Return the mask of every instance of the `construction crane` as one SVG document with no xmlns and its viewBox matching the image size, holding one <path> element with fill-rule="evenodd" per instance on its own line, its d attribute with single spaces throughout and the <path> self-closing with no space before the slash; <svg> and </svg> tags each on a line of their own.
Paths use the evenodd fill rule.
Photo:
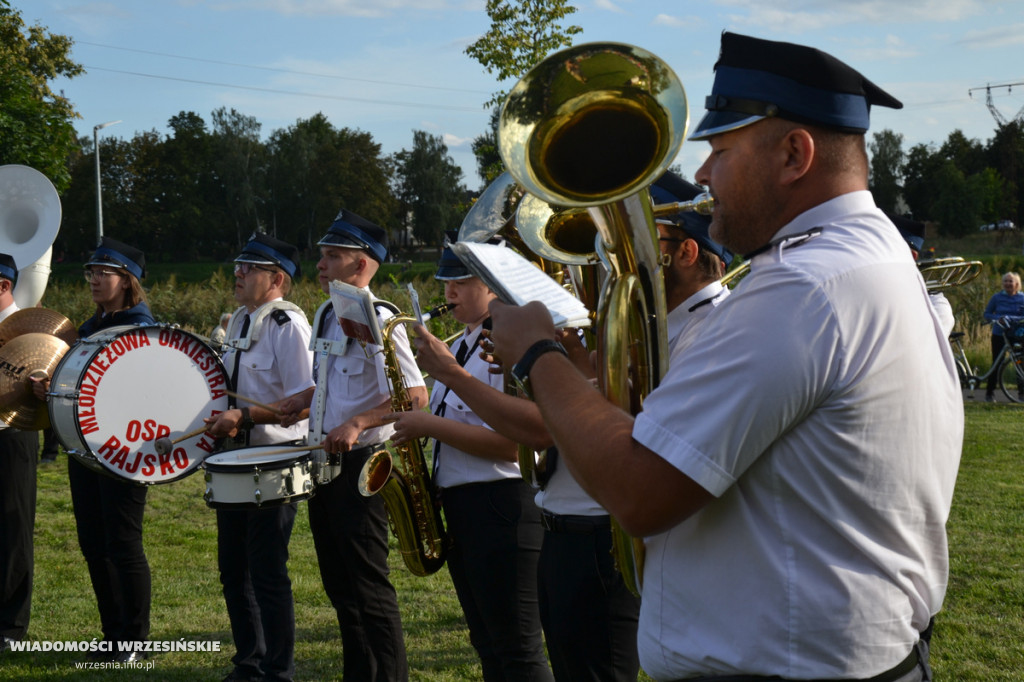
<svg viewBox="0 0 1024 682">
<path fill-rule="evenodd" d="M 1024 85 L 1024 82 L 1016 82 L 1014 83 L 990 84 L 985 86 L 968 89 L 969 97 L 973 98 L 973 92 L 979 90 L 986 90 L 986 105 L 996 121 L 1001 127 L 1008 124 L 1007 120 L 994 104 L 992 96 L 992 88 L 1006 88 L 1010 94 L 1014 86 L 1019 86 Z M 1022 107 L 1012 119 L 1013 122 L 1024 121 L 1024 107 Z"/>
</svg>

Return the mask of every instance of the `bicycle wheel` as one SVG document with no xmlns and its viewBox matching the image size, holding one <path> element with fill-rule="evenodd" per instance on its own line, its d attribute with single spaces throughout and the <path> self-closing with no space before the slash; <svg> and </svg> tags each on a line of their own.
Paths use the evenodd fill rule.
<svg viewBox="0 0 1024 682">
<path fill-rule="evenodd" d="M 1001 390 L 1009 401 L 1016 403 L 1024 402 L 1024 354 L 1019 350 L 1009 350 L 1001 356 L 1000 365 L 998 370 L 999 384 Z"/>
</svg>

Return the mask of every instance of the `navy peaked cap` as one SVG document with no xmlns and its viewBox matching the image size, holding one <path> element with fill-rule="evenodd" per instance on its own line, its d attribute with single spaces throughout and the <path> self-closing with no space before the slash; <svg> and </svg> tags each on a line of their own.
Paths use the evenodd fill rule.
<svg viewBox="0 0 1024 682">
<path fill-rule="evenodd" d="M 658 220 L 681 229 L 701 247 L 718 256 L 728 269 L 733 259 L 733 253 L 711 238 L 709 232 L 711 217 L 691 211 L 683 211 Z M 688 181 L 671 171 L 667 171 L 649 187 L 649 191 L 653 200 L 656 205 L 690 201 L 704 192 L 702 188 Z"/>
<path fill-rule="evenodd" d="M 318 246 L 334 246 L 344 248 L 360 249 L 364 251 L 378 262 L 382 264 L 387 258 L 387 235 L 384 229 L 364 218 L 346 209 L 342 209 L 319 242 Z"/>
<path fill-rule="evenodd" d="M 774 117 L 856 133 L 864 133 L 869 127 L 870 106 L 875 105 L 898 109 L 904 105 L 845 63 L 818 49 L 791 43 L 771 41 L 724 31 L 711 94 L 705 101 L 707 112 L 698 124 L 690 140 L 704 140 L 714 135 L 738 129 L 768 117 Z"/>
<path fill-rule="evenodd" d="M 0 252 L 0 276 L 9 280 L 14 284 L 16 284 L 18 273 L 17 267 L 15 261 L 12 256 Z"/>
<path fill-rule="evenodd" d="M 107 236 L 103 236 L 95 252 L 85 265 L 87 266 L 98 265 L 127 270 L 138 279 L 142 279 L 145 275 L 145 257 L 142 251 Z"/>
<path fill-rule="evenodd" d="M 265 234 L 254 233 L 234 262 L 248 263 L 278 266 L 293 279 L 300 276 L 299 250 L 286 242 Z"/>
</svg>

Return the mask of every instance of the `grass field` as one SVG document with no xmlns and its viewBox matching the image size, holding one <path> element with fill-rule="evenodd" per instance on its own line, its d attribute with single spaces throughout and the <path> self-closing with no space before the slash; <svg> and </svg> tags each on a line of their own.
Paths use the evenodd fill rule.
<svg viewBox="0 0 1024 682">
<path fill-rule="evenodd" d="M 963 457 L 949 528 L 952 575 L 945 608 L 938 619 L 933 642 L 933 661 L 937 680 L 986 682 L 1024 680 L 1024 407 L 1006 404 L 967 404 L 967 429 Z M 221 642 L 221 652 L 168 652 L 152 657 L 153 670 L 84 671 L 73 666 L 82 656 L 69 653 L 17 653 L 0 655 L 0 679 L 25 681 L 92 680 L 165 680 L 195 682 L 219 680 L 230 668 L 231 647 L 229 628 L 216 571 L 214 513 L 203 504 L 201 474 L 150 489 L 145 524 L 145 543 L 153 574 L 152 640 Z M 64 454 L 56 464 L 40 464 L 36 532 L 36 577 L 30 639 L 40 641 L 81 641 L 99 637 L 98 617 L 84 562 L 78 549 L 68 490 Z M 392 552 L 393 579 L 399 592 L 413 680 L 429 681 L 473 681 L 481 676 L 446 570 L 424 579 L 411 576 Z M 334 614 L 320 585 L 305 504 L 301 503 L 291 543 L 290 568 L 296 604 L 297 634 L 297 680 L 340 680 L 341 652 Z"/>
</svg>

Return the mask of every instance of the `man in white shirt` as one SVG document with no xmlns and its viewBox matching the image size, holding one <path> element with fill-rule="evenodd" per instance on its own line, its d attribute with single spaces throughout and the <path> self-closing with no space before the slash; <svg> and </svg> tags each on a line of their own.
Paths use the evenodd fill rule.
<svg viewBox="0 0 1024 682">
<path fill-rule="evenodd" d="M 725 33 L 707 113 L 693 137 L 711 143 L 711 154 L 694 176 L 716 199 L 711 234 L 718 242 L 751 260 L 751 272 L 705 322 L 702 332 L 712 343 L 692 344 L 645 401 L 635 420 L 600 398 L 561 353 L 546 352 L 556 335 L 545 308 L 534 303 L 519 308 L 491 303 L 497 354 L 520 360 L 551 434 L 576 478 L 632 535 L 645 537 L 647 550 L 638 642 L 642 667 L 657 680 L 854 679 L 907 682 L 931 679 L 927 661 L 931 619 L 941 607 L 948 575 L 946 528 L 963 436 L 962 401 L 950 348 L 928 304 L 925 286 L 902 239 L 867 192 L 866 132 L 871 104 L 899 108 L 900 103 L 844 63 L 813 48 Z"/>
<path fill-rule="evenodd" d="M 234 668 L 225 678 L 225 682 L 256 680 L 290 681 L 294 673 L 294 604 L 287 567 L 288 545 L 297 509 L 297 502 L 280 501 L 255 508 L 217 508 L 218 538 L 218 564 L 235 645 Z M 242 305 L 232 318 L 226 340 L 229 350 L 223 357 L 236 393 L 271 405 L 312 388 L 310 326 L 304 312 L 283 300 L 290 290 L 292 279 L 300 274 L 298 249 L 269 235 L 255 234 L 235 260 L 235 300 Z M 242 403 L 208 420 L 210 434 L 219 437 L 238 434 L 248 447 L 298 441 L 308 431 L 305 420 L 286 428 L 277 424 L 278 416 L 264 407 Z"/>
<path fill-rule="evenodd" d="M 350 682 L 400 682 L 408 678 L 408 667 L 396 591 L 388 579 L 388 516 L 381 496 L 364 497 L 358 490 L 359 475 L 368 459 L 391 437 L 395 427 L 382 418 L 392 412 L 390 388 L 381 347 L 371 344 L 363 345 L 345 336 L 328 299 L 316 314 L 315 342 L 326 340 L 341 350 L 314 354 L 314 374 L 325 403 L 322 419 L 323 434 L 310 433 L 310 442 L 321 441 L 328 458 L 340 465 L 340 475 L 319 486 L 309 503 L 310 523 L 324 587 L 337 613 L 343 646 L 343 679 Z M 317 265 L 320 285 L 325 294 L 330 292 L 330 282 L 336 280 L 367 290 L 381 263 L 387 259 L 386 232 L 380 227 L 348 210 L 342 210 L 319 242 L 321 257 Z M 396 355 L 414 410 L 427 404 L 427 389 L 413 357 L 404 325 L 399 325 L 392 334 Z M 313 389 L 282 406 L 288 424 L 299 411 L 313 403 Z M 375 306 L 380 324 L 393 315 L 385 301 Z M 315 414 L 310 420 L 310 429 L 318 427 Z"/>
</svg>

